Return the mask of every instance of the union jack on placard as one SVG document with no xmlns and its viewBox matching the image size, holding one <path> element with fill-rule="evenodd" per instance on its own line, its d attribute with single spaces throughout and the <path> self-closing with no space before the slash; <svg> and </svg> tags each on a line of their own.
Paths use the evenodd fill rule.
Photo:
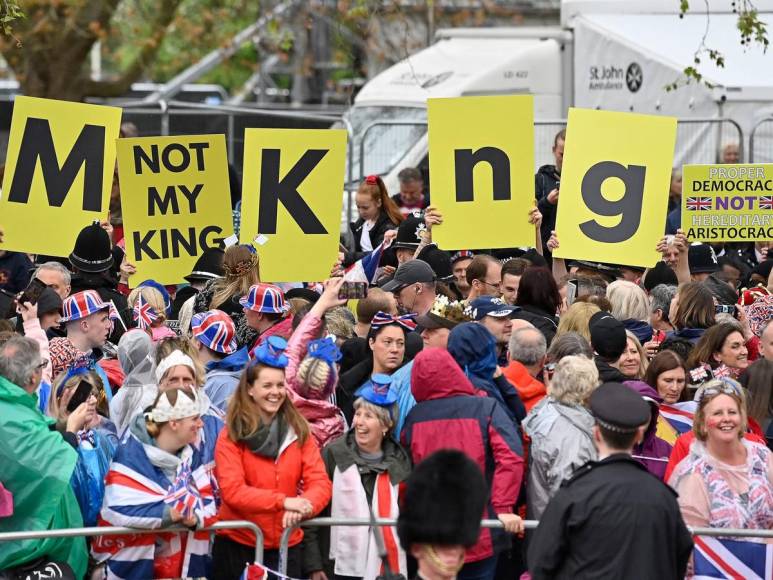
<svg viewBox="0 0 773 580">
<path fill-rule="evenodd" d="M 712 209 L 712 201 L 710 197 L 687 197 L 686 204 L 686 209 L 689 211 L 707 211 Z"/>
<path fill-rule="evenodd" d="M 185 518 L 189 518 L 194 516 L 195 512 L 203 507 L 200 493 L 193 480 L 190 464 L 186 461 L 181 464 L 177 475 L 172 485 L 168 491 L 164 503 L 175 509 Z"/>
<path fill-rule="evenodd" d="M 702 580 L 718 578 L 724 579 L 753 580 L 773 580 L 773 544 L 768 544 L 756 542 L 695 536 L 694 563 L 694 580 Z"/>
<path fill-rule="evenodd" d="M 773 195 L 766 196 L 759 196 L 759 204 L 758 206 L 760 210 L 773 210 Z"/>
</svg>

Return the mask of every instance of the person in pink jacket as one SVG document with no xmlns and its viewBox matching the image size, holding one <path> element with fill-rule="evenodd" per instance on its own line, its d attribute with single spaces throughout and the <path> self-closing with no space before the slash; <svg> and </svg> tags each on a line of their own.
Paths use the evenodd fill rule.
<svg viewBox="0 0 773 580">
<path fill-rule="evenodd" d="M 346 427 L 342 412 L 330 399 L 338 381 L 338 368 L 336 363 L 342 356 L 332 336 L 319 338 L 324 328 L 324 316 L 327 311 L 347 302 L 338 298 L 338 293 L 343 282 L 342 277 L 325 281 L 323 293 L 307 314 L 302 319 L 288 341 L 286 352 L 289 362 L 285 370 L 286 382 L 288 393 L 294 405 L 310 424 L 313 438 L 321 448 L 342 435 Z"/>
</svg>

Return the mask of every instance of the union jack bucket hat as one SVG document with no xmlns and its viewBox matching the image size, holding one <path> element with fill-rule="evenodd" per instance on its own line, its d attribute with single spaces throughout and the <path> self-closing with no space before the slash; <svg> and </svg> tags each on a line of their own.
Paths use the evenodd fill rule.
<svg viewBox="0 0 773 580">
<path fill-rule="evenodd" d="M 239 300 L 239 304 L 245 308 L 256 312 L 282 314 L 288 311 L 290 307 L 286 301 L 282 290 L 277 286 L 270 284 L 261 284 L 252 285 L 247 295 L 243 297 Z"/>
<path fill-rule="evenodd" d="M 103 301 L 98 293 L 94 290 L 85 290 L 72 295 L 68 297 L 64 300 L 62 309 L 64 315 L 61 319 L 61 322 L 77 321 L 86 317 L 104 310 L 109 310 L 111 305 Z"/>
<path fill-rule="evenodd" d="M 228 355 L 231 354 L 237 350 L 237 342 L 235 336 L 236 330 L 232 319 L 225 312 L 218 310 L 211 310 L 206 312 L 195 314 L 192 319 L 191 326 L 193 336 L 208 348 L 216 352 Z"/>
</svg>

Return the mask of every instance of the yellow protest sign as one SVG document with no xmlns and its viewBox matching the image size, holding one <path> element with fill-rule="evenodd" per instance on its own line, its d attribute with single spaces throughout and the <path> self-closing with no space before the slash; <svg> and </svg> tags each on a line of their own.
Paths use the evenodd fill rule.
<svg viewBox="0 0 773 580">
<path fill-rule="evenodd" d="M 327 278 L 337 258 L 345 170 L 346 130 L 255 129 L 248 127 L 245 131 L 243 180 L 240 239 L 244 243 L 254 243 L 258 249 L 261 277 L 264 281 L 277 282 L 319 281 Z"/>
<path fill-rule="evenodd" d="M 432 99 L 428 100 L 429 146 L 430 173 L 432 181 L 432 203 L 443 215 L 443 225 L 433 227 L 433 239 L 441 248 L 452 249 L 459 248 L 470 249 L 532 246 L 535 242 L 535 227 L 528 224 L 528 214 L 534 203 L 534 153 L 533 96 L 490 96 Z"/>
<path fill-rule="evenodd" d="M 647 267 L 653 266 L 659 258 L 655 248 L 665 229 L 668 195 L 677 124 L 676 118 L 594 110 L 570 109 L 567 128 L 557 213 L 557 233 L 560 245 L 553 256 Z"/>
<path fill-rule="evenodd" d="M 120 131 L 121 112 L 119 108 L 20 96 L 15 99 L 6 160 L 6 167 L 0 197 L 0 220 L 6 233 L 0 248 L 36 254 L 67 256 L 72 251 L 78 232 L 93 221 L 107 218 L 115 164 L 115 143 Z"/>
<path fill-rule="evenodd" d="M 736 165 L 687 165 L 683 167 L 683 185 L 681 219 L 682 228 L 691 241 L 739 241 L 752 242 L 773 240 L 773 164 Z"/>
<path fill-rule="evenodd" d="M 127 260 L 137 267 L 133 282 L 153 279 L 163 284 L 179 284 L 191 271 L 198 257 L 207 249 L 223 246 L 223 239 L 233 234 L 226 147 L 224 135 L 187 135 L 181 136 L 118 139 L 118 160 Z"/>
</svg>

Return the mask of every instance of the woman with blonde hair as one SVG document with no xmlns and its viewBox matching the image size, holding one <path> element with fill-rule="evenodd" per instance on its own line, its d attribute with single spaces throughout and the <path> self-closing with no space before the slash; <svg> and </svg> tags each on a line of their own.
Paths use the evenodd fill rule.
<svg viewBox="0 0 773 580">
<path fill-rule="evenodd" d="M 764 445 L 750 440 L 744 436 L 747 428 L 747 412 L 740 385 L 735 381 L 724 379 L 710 381 L 702 386 L 696 396 L 698 403 L 693 425 L 694 440 L 691 445 L 689 455 L 678 464 L 668 483 L 679 493 L 679 503 L 686 525 L 701 527 L 773 530 L 773 453 Z M 771 543 L 772 539 L 764 540 L 749 538 L 746 540 Z"/>
<path fill-rule="evenodd" d="M 250 245 L 234 245 L 226 249 L 223 261 L 224 277 L 215 279 L 208 282 L 204 289 L 196 295 L 193 310 L 194 314 L 216 309 L 220 310 L 231 316 L 234 322 L 236 329 L 237 348 L 252 344 L 257 337 L 258 332 L 249 327 L 242 307 L 237 301 L 247 294 L 252 286 L 260 283 L 259 257 L 254 247 Z"/>
<path fill-rule="evenodd" d="M 648 360 L 644 349 L 634 333 L 626 329 L 626 347 L 616 364 L 613 365 L 628 379 L 643 379 L 647 370 Z"/>
<path fill-rule="evenodd" d="M 557 337 L 570 332 L 578 333 L 590 343 L 589 319 L 597 312 L 601 310 L 598 305 L 588 302 L 574 302 L 560 318 L 558 328 L 555 336 Z"/>
<path fill-rule="evenodd" d="M 623 323 L 626 329 L 632 332 L 640 343 L 644 344 L 652 339 L 653 329 L 649 323 L 650 317 L 650 304 L 646 292 L 639 286 L 632 282 L 624 280 L 616 280 L 608 285 L 606 295 L 612 307 L 611 314 Z"/>
<path fill-rule="evenodd" d="M 587 406 L 591 394 L 599 386 L 599 373 L 593 361 L 583 356 L 570 355 L 562 358 L 558 363 L 549 384 L 547 396 L 529 413 L 522 424 L 524 431 L 531 439 L 530 456 L 527 488 L 527 512 L 530 519 L 538 519 L 564 479 L 585 463 L 596 458 L 596 449 L 593 442 L 592 430 L 594 419 Z"/>
<path fill-rule="evenodd" d="M 229 403 L 226 424 L 218 439 L 216 450 L 216 473 L 222 500 L 219 515 L 222 520 L 250 520 L 261 528 L 265 545 L 264 565 L 274 570 L 278 570 L 279 544 L 284 530 L 298 525 L 302 519 L 313 517 L 325 507 L 331 498 L 331 483 L 326 473 L 317 445 L 311 436 L 309 426 L 288 397 L 285 382 L 285 368 L 289 361 L 284 353 L 287 343 L 281 337 L 271 336 L 254 353 L 254 362 L 246 368 Z M 212 556 L 218 563 L 211 577 L 215 580 L 233 580 L 241 576 L 246 563 L 254 560 L 255 535 L 247 530 L 223 530 L 216 535 Z M 287 556 L 287 574 L 292 577 L 300 577 L 300 544 L 304 533 L 299 527 L 290 534 Z"/>
<path fill-rule="evenodd" d="M 160 291 L 151 286 L 139 286 L 131 291 L 128 297 L 128 303 L 132 310 L 132 317 L 137 327 L 149 333 L 154 343 L 164 338 L 176 337 L 176 333 L 166 325 L 167 318 L 164 298 Z"/>
</svg>

